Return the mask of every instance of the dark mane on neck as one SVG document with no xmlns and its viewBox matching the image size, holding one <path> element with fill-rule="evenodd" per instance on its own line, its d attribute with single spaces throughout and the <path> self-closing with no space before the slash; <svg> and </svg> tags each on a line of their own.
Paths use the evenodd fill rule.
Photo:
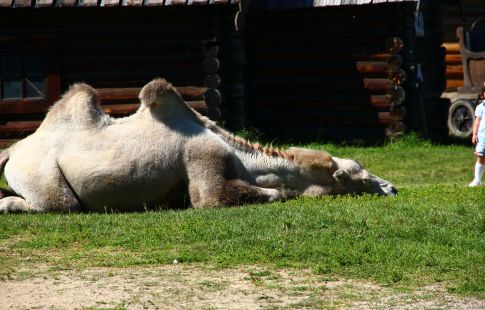
<svg viewBox="0 0 485 310">
<path fill-rule="evenodd" d="M 196 111 L 190 108 L 195 118 L 208 129 L 216 134 L 233 147 L 238 150 L 243 152 L 250 153 L 261 154 L 272 157 L 277 157 L 289 160 L 294 160 L 294 155 L 287 152 L 287 151 L 271 146 L 262 146 L 258 143 L 253 143 L 246 139 L 237 136 L 231 133 L 220 127 L 213 121 L 202 115 Z"/>
</svg>

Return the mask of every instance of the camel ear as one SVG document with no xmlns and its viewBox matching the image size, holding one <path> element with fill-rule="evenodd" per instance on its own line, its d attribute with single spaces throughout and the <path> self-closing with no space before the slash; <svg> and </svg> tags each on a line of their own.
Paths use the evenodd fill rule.
<svg viewBox="0 0 485 310">
<path fill-rule="evenodd" d="M 154 106 L 157 102 L 157 98 L 161 97 L 169 93 L 175 92 L 174 87 L 168 82 L 165 79 L 159 78 L 153 80 L 144 86 L 141 90 L 138 96 L 141 102 L 141 104 L 150 107 Z"/>
<path fill-rule="evenodd" d="M 336 171 L 335 171 L 333 175 L 334 178 L 340 183 L 346 183 L 350 178 L 349 174 L 344 170 L 340 169 Z"/>
<path fill-rule="evenodd" d="M 305 168 L 312 169 L 320 169 L 329 170 L 333 164 L 332 158 L 329 154 L 323 151 L 314 150 L 302 148 L 292 147 L 287 150 L 287 153 L 292 156 L 294 161 L 300 165 Z"/>
</svg>

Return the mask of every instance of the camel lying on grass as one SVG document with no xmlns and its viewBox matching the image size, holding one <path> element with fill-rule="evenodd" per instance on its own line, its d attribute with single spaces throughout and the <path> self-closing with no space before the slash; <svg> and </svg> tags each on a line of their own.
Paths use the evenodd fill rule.
<svg viewBox="0 0 485 310">
<path fill-rule="evenodd" d="M 71 87 L 51 109 L 36 132 L 1 153 L 0 164 L 11 191 L 4 190 L 0 202 L 0 211 L 7 212 L 26 211 L 30 212 L 135 211 L 165 207 L 176 207 L 188 199 L 195 208 L 227 206 L 278 201 L 300 196 L 319 196 L 352 193 L 356 194 L 369 193 L 383 195 L 395 195 L 397 191 L 390 183 L 369 173 L 357 161 L 333 157 L 322 151 L 298 148 L 283 150 L 262 147 L 230 134 L 186 105 L 174 87 L 164 79 L 156 79 L 143 87 L 139 96 L 141 104 L 136 113 L 128 117 L 116 119 L 105 114 L 100 107 L 96 91 L 86 84 L 77 84 Z"/>
</svg>

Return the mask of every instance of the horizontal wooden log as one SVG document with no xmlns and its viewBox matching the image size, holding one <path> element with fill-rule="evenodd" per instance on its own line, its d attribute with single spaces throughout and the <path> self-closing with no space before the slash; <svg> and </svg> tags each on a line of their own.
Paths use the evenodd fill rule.
<svg viewBox="0 0 485 310">
<path fill-rule="evenodd" d="M 361 73 L 387 73 L 390 69 L 390 67 L 388 63 L 383 61 L 358 61 L 356 64 L 356 69 Z"/>
<path fill-rule="evenodd" d="M 391 81 L 386 78 L 368 78 L 360 79 L 341 77 L 310 77 L 302 76 L 280 77 L 273 77 L 260 77 L 254 78 L 249 81 L 249 92 L 253 95 L 259 94 L 270 91 L 278 91 L 282 93 L 306 92 L 323 93 L 333 92 L 338 89 L 348 94 L 365 93 L 380 94 L 384 94 L 393 86 Z"/>
<path fill-rule="evenodd" d="M 40 120 L 34 120 L 32 121 L 10 121 L 0 122 L 0 138 L 3 137 L 3 138 L 8 137 L 10 138 L 23 137 L 34 132 L 40 125 L 42 121 Z M 110 104 L 108 105 L 101 105 L 102 109 L 107 113 L 114 116 L 125 116 L 134 113 L 138 108 L 140 104 Z M 188 101 L 187 104 L 194 109 L 203 114 L 207 114 L 207 107 L 204 101 Z"/>
<path fill-rule="evenodd" d="M 363 81 L 364 88 L 368 91 L 388 91 L 393 85 L 391 80 L 387 79 L 379 79 L 373 78 L 375 79 L 368 78 L 364 78 Z"/>
<path fill-rule="evenodd" d="M 450 64 L 460 64 L 462 63 L 462 59 L 461 54 L 449 54 L 447 53 L 445 57 L 445 61 Z"/>
<path fill-rule="evenodd" d="M 302 33 L 333 33 L 346 35 L 350 35 L 354 32 L 360 34 L 367 30 L 372 34 L 389 36 L 392 30 L 388 29 L 394 22 L 385 17 L 380 16 L 376 18 L 374 14 L 374 10 L 372 10 L 373 14 L 367 14 L 373 16 L 374 20 L 366 20 L 360 15 L 358 19 L 346 18 L 341 19 L 336 16 L 342 16 L 338 13 L 331 16 L 320 14 L 313 16 L 302 14 L 298 16 L 289 17 L 277 16 L 271 16 L 268 11 L 265 12 L 266 16 L 256 17 L 254 11 L 249 12 L 247 16 L 249 23 L 246 29 L 247 34 L 258 33 L 261 29 L 265 29 L 267 33 L 277 32 L 286 33 L 284 32 L 294 33 L 298 29 Z M 322 20 L 326 20 L 326 23 L 322 23 Z M 303 19 L 306 22 L 302 23 Z M 346 7 L 346 11 L 349 9 Z"/>
<path fill-rule="evenodd" d="M 459 43 L 456 43 L 446 42 L 441 45 L 446 48 L 447 53 L 460 54 L 460 48 Z"/>
<path fill-rule="evenodd" d="M 299 60 L 308 61 L 325 59 L 342 60 L 357 60 L 370 59 L 380 60 L 389 58 L 389 53 L 384 53 L 384 47 L 368 47 L 364 46 L 358 47 L 321 46 L 321 47 L 310 46 L 302 47 L 298 47 L 291 45 L 284 48 L 285 49 L 274 47 L 255 47 L 247 44 L 247 54 L 251 62 L 256 60 L 260 61 Z"/>
<path fill-rule="evenodd" d="M 147 71 L 151 72 L 157 70 L 161 72 L 159 74 L 167 75 L 166 71 L 175 70 L 179 70 L 196 75 L 200 75 L 202 72 L 202 63 L 200 59 L 181 59 L 178 61 L 171 61 L 168 59 L 161 59 L 164 57 L 149 57 L 140 61 L 135 57 L 127 58 L 126 62 L 115 57 L 109 58 L 103 56 L 99 56 L 96 61 L 91 62 L 86 59 L 63 59 L 61 63 L 64 72 L 73 73 L 105 72 L 134 71 Z"/>
<path fill-rule="evenodd" d="M 288 60 L 284 61 L 254 61 L 249 64 L 249 69 L 248 71 L 250 76 L 296 76 L 317 77 L 321 77 L 325 76 L 330 77 L 335 77 L 360 78 L 363 74 L 365 75 L 384 78 L 388 76 L 388 71 L 385 70 L 390 68 L 386 63 L 382 63 L 382 68 L 375 66 L 365 66 L 361 64 L 356 66 L 356 63 L 350 60 L 342 61 L 327 59 L 317 61 L 292 61 Z"/>
<path fill-rule="evenodd" d="M 94 37 L 86 35 L 82 32 L 66 36 L 61 47 L 66 53 L 65 57 L 80 57 L 84 54 L 90 58 L 96 55 L 103 56 L 103 52 L 112 57 L 126 57 L 131 56 L 139 59 L 139 61 L 144 61 L 145 57 L 156 56 L 158 51 L 163 51 L 163 55 L 157 55 L 162 58 L 165 54 L 175 59 L 179 59 L 185 57 L 191 57 L 197 55 L 200 57 L 203 51 L 203 46 L 200 39 L 195 39 L 179 38 L 171 40 L 167 40 L 162 38 L 157 38 L 157 34 L 151 33 L 124 35 L 123 32 L 118 31 L 108 35 L 98 35 Z M 177 53 L 184 53 L 182 54 L 177 57 Z M 131 53 L 137 51 L 135 55 Z M 136 42 L 135 46 L 132 44 Z"/>
<path fill-rule="evenodd" d="M 5 122 L 0 122 L 0 137 L 17 137 L 24 136 L 33 132 L 41 125 L 41 121 L 9 121 Z"/>
<path fill-rule="evenodd" d="M 374 53 L 368 54 L 364 54 L 363 57 L 365 60 L 370 61 L 386 61 L 391 57 L 395 56 L 399 56 L 400 55 L 395 55 L 383 52 L 383 49 L 381 49 L 381 52 Z"/>
<path fill-rule="evenodd" d="M 104 88 L 102 89 L 97 89 L 99 96 L 102 101 L 109 101 L 118 100 L 133 99 L 138 100 L 138 95 L 141 89 L 142 88 Z M 186 101 L 192 101 L 203 100 L 204 94 L 207 90 L 207 87 L 184 86 L 176 87 L 176 89 Z"/>
<path fill-rule="evenodd" d="M 387 63 L 383 62 L 375 62 L 361 61 L 356 64 L 357 70 L 361 73 L 367 74 L 374 73 L 381 73 L 387 75 L 392 82 L 393 85 L 402 85 L 406 80 L 406 74 L 404 70 L 398 68 L 394 68 L 390 67 Z"/>
<path fill-rule="evenodd" d="M 463 75 L 464 70 L 463 67 L 464 66 L 459 65 L 455 66 L 451 65 L 447 65 L 446 68 L 446 75 L 457 75 L 455 74 Z"/>
<path fill-rule="evenodd" d="M 354 95 L 350 96 L 344 93 L 338 94 L 333 93 L 323 94 L 303 94 L 293 93 L 289 94 L 273 93 L 267 93 L 252 97 L 248 104 L 250 107 L 259 108 L 300 108 L 305 109 L 318 108 L 347 110 L 374 111 L 379 110 L 383 111 L 388 110 L 392 106 L 402 105 L 402 101 L 392 101 L 393 97 L 389 94 L 379 95 Z M 401 100 L 405 100 L 402 96 Z"/>
<path fill-rule="evenodd" d="M 455 89 L 459 87 L 464 87 L 464 82 L 461 78 L 461 80 L 455 80 L 447 79 L 446 84 L 446 90 L 449 91 L 451 89 Z"/>
<path fill-rule="evenodd" d="M 43 101 L 16 100 L 11 102 L 5 101 L 0 104 L 0 114 L 16 115 L 21 114 L 33 114 L 46 113 L 51 104 L 49 102 Z M 139 103 L 138 96 L 141 88 L 137 87 L 135 88 L 107 88 L 97 89 L 101 102 L 115 103 L 120 101 L 128 103 Z M 207 89 L 206 87 L 184 86 L 186 87 L 176 87 L 177 90 L 186 101 L 191 101 L 195 102 L 204 100 L 204 94 Z"/>
<path fill-rule="evenodd" d="M 139 107 L 139 103 L 134 103 L 132 104 L 110 104 L 102 105 L 103 110 L 107 113 L 114 116 L 124 116 L 132 114 L 136 112 Z M 207 107 L 204 101 L 187 101 L 186 103 L 192 108 L 205 115 L 207 111 Z"/>
<path fill-rule="evenodd" d="M 385 50 L 386 37 L 377 37 L 373 38 L 368 36 L 366 37 L 353 37 L 350 39 L 338 37 L 332 38 L 314 36 L 316 34 L 309 34 L 292 37 L 278 38 L 279 39 L 256 38 L 248 34 L 247 43 L 248 48 L 273 48 L 284 49 L 289 47 L 300 46 L 301 48 L 310 47 L 326 47 L 330 49 L 340 48 L 339 49 L 347 48 L 345 49 L 359 48 L 362 50 L 370 50 L 371 48 Z M 330 46 L 328 42 L 333 42 Z M 398 50 L 397 47 L 394 49 Z"/>
<path fill-rule="evenodd" d="M 32 114 L 45 113 L 51 105 L 48 101 L 38 102 L 34 101 L 22 100 L 8 101 L 4 100 L 0 105 L 0 114 Z"/>
<path fill-rule="evenodd" d="M 307 110 L 295 110 L 291 109 L 277 110 L 272 110 L 252 109 L 249 118 L 256 125 L 262 124 L 263 126 L 268 123 L 268 119 L 271 119 L 271 126 L 298 124 L 302 125 L 305 124 L 319 124 L 322 126 L 326 126 L 373 127 L 386 127 L 392 120 L 389 112 L 365 112 L 343 111 Z"/>
</svg>

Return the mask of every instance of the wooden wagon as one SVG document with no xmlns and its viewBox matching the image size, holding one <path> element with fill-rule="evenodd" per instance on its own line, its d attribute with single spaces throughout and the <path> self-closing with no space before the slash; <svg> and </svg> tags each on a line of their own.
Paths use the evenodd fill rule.
<svg viewBox="0 0 485 310">
<path fill-rule="evenodd" d="M 485 19 L 479 19 L 474 22 L 469 30 L 465 31 L 463 27 L 457 27 L 456 34 L 459 40 L 460 51 L 462 60 L 464 81 L 464 86 L 458 87 L 456 92 L 445 94 L 451 101 L 448 119 L 448 125 L 451 135 L 460 138 L 467 138 L 471 136 L 474 116 L 474 111 L 481 98 L 482 91 L 485 80 Z"/>
</svg>

